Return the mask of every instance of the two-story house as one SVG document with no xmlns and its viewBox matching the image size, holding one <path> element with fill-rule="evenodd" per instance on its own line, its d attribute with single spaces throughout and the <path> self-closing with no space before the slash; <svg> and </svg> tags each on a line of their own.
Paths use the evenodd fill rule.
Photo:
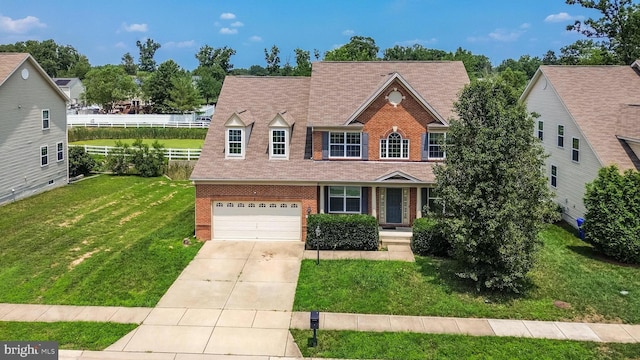
<svg viewBox="0 0 640 360">
<path fill-rule="evenodd" d="M 548 177 L 548 185 L 555 194 L 555 201 L 563 208 L 563 218 L 575 227 L 577 218 L 584 218 L 586 211 L 583 200 L 587 184 L 595 179 L 600 168 L 616 164 L 621 171 L 640 168 L 640 95 L 640 63 L 636 62 L 630 66 L 540 66 L 521 97 L 526 103 L 529 111 L 540 115 L 536 120 L 534 133 L 541 141 L 545 151 L 549 156 L 544 160 Z"/>
<path fill-rule="evenodd" d="M 23 53 L 0 53 L 0 204 L 20 199 L 43 191 L 68 184 L 66 103 L 68 98 L 29 54 Z"/>
<path fill-rule="evenodd" d="M 374 215 L 382 227 L 408 227 L 420 216 L 424 205 L 433 205 L 435 180 L 432 167 L 446 158 L 446 150 L 443 144 L 450 118 L 454 116 L 454 103 L 469 80 L 462 62 L 322 62 L 314 63 L 311 77 L 226 77 L 200 158 L 191 176 L 196 188 L 196 234 L 199 239 L 300 240 L 306 236 L 306 215 L 318 213 Z"/>
</svg>

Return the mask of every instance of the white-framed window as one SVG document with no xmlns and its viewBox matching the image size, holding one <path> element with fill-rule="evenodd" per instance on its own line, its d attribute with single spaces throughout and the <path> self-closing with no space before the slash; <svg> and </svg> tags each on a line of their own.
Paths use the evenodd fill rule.
<svg viewBox="0 0 640 360">
<path fill-rule="evenodd" d="M 550 185 L 554 188 L 558 187 L 557 186 L 557 179 L 558 173 L 557 168 L 555 165 L 551 165 L 550 173 Z"/>
<path fill-rule="evenodd" d="M 577 138 L 572 138 L 572 160 L 575 162 L 579 162 L 579 156 L 580 144 L 580 140 Z"/>
<path fill-rule="evenodd" d="M 329 158 L 361 158 L 361 133 L 357 132 L 329 132 Z"/>
<path fill-rule="evenodd" d="M 542 141 L 544 140 L 544 125 L 543 121 L 538 121 L 537 134 L 539 139 Z"/>
<path fill-rule="evenodd" d="M 361 198 L 362 194 L 361 187 L 347 186 L 329 186 L 329 213 L 360 213 L 361 209 Z"/>
<path fill-rule="evenodd" d="M 48 165 L 48 146 L 44 145 L 46 146 L 41 146 L 40 149 L 41 166 L 43 167 Z"/>
<path fill-rule="evenodd" d="M 50 127 L 50 111 L 47 109 L 43 110 L 42 111 L 42 129 L 49 129 Z"/>
<path fill-rule="evenodd" d="M 564 146 L 564 125 L 558 125 L 557 134 L 557 146 L 561 148 L 565 147 Z"/>
<path fill-rule="evenodd" d="M 228 128 L 226 131 L 226 158 L 244 158 L 245 154 L 244 137 L 245 139 L 245 130 L 242 128 Z"/>
<path fill-rule="evenodd" d="M 287 138 L 288 140 L 288 129 L 270 129 L 270 142 L 269 146 L 270 152 L 270 158 L 278 158 L 287 159 L 289 154 L 288 145 Z"/>
<path fill-rule="evenodd" d="M 57 160 L 58 162 L 64 160 L 64 147 L 63 142 L 58 142 L 56 146 Z"/>
<path fill-rule="evenodd" d="M 446 133 L 427 133 L 428 143 L 428 159 L 444 159 L 446 156 L 445 145 L 446 137 Z"/>
<path fill-rule="evenodd" d="M 409 156 L 409 139 L 403 139 L 401 135 L 397 132 L 393 132 L 386 138 L 380 140 L 380 158 L 386 158 L 407 159 Z"/>
<path fill-rule="evenodd" d="M 437 193 L 435 188 L 426 188 L 426 204 L 429 211 L 435 214 L 442 213 L 444 213 L 444 208 L 439 202 L 440 197 Z"/>
</svg>

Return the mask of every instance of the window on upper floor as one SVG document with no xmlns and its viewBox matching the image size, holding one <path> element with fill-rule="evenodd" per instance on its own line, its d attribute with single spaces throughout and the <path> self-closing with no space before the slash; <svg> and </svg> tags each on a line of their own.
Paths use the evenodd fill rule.
<svg viewBox="0 0 640 360">
<path fill-rule="evenodd" d="M 542 141 L 544 140 L 544 125 L 543 121 L 538 121 L 537 134 L 538 138 Z"/>
<path fill-rule="evenodd" d="M 427 133 L 428 141 L 428 158 L 437 160 L 438 159 L 443 159 L 446 157 L 445 144 L 446 137 L 446 133 Z"/>
<path fill-rule="evenodd" d="M 361 158 L 361 150 L 362 146 L 361 139 L 361 133 L 357 132 L 329 132 L 329 158 Z"/>
<path fill-rule="evenodd" d="M 360 213 L 361 209 L 361 201 L 362 191 L 361 187 L 345 186 L 329 186 L 329 213 Z"/>
<path fill-rule="evenodd" d="M 397 132 L 393 132 L 386 138 L 380 140 L 380 158 L 395 159 L 407 159 L 409 156 L 409 139 L 403 139 L 401 135 Z"/>
<path fill-rule="evenodd" d="M 557 136 L 557 146 L 561 148 L 565 147 L 564 146 L 564 126 L 562 125 L 558 125 Z"/>
<path fill-rule="evenodd" d="M 572 138 L 572 160 L 575 162 L 579 162 L 580 141 L 578 138 Z"/>
<path fill-rule="evenodd" d="M 50 127 L 50 113 L 48 109 L 44 110 L 42 110 L 42 129 L 49 129 Z"/>
<path fill-rule="evenodd" d="M 48 148 L 45 144 L 45 146 L 41 146 L 40 149 L 41 166 L 45 166 L 48 165 Z"/>
<path fill-rule="evenodd" d="M 63 142 L 58 142 L 56 146 L 57 157 L 57 161 L 63 161 L 64 159 L 64 147 Z"/>
<path fill-rule="evenodd" d="M 556 188 L 557 186 L 557 168 L 555 165 L 551 165 L 551 170 L 550 183 L 552 187 Z"/>
<path fill-rule="evenodd" d="M 227 128 L 226 131 L 226 158 L 244 158 L 245 154 L 245 147 L 244 140 L 245 136 L 244 132 L 245 132 L 244 128 Z"/>
<path fill-rule="evenodd" d="M 270 139 L 269 150 L 270 158 L 281 159 L 287 159 L 289 154 L 288 147 L 288 129 L 270 129 Z"/>
</svg>

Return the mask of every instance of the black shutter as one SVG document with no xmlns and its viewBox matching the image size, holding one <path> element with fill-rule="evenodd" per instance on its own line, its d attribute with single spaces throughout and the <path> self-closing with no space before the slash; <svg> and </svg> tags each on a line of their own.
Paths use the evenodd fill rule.
<svg viewBox="0 0 640 360">
<path fill-rule="evenodd" d="M 368 160 L 368 133 L 364 133 L 364 131 L 361 135 L 361 158 L 364 160 Z"/>
<path fill-rule="evenodd" d="M 328 214 L 330 211 L 329 212 L 330 207 L 329 202 L 329 186 L 324 186 L 324 207 L 325 205 L 324 212 Z"/>
<path fill-rule="evenodd" d="M 421 155 L 422 153 L 421 160 L 427 160 L 429 156 L 428 146 L 427 137 L 428 134 L 427 133 L 423 133 L 421 137 L 422 146 L 421 148 L 422 150 Z"/>
<path fill-rule="evenodd" d="M 325 160 L 329 158 L 329 133 L 325 131 L 326 132 L 322 132 L 322 159 Z"/>
<path fill-rule="evenodd" d="M 368 208 L 368 200 L 369 188 L 367 187 L 362 187 L 361 190 L 361 214 L 367 214 L 369 213 Z"/>
</svg>

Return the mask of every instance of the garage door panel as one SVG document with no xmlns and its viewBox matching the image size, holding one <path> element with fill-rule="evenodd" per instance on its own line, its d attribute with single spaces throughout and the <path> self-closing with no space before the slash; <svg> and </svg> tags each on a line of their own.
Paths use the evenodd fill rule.
<svg viewBox="0 0 640 360">
<path fill-rule="evenodd" d="M 230 240 L 301 240 L 301 208 L 300 203 L 282 202 L 214 202 L 212 206 L 213 220 L 213 239 Z"/>
</svg>

